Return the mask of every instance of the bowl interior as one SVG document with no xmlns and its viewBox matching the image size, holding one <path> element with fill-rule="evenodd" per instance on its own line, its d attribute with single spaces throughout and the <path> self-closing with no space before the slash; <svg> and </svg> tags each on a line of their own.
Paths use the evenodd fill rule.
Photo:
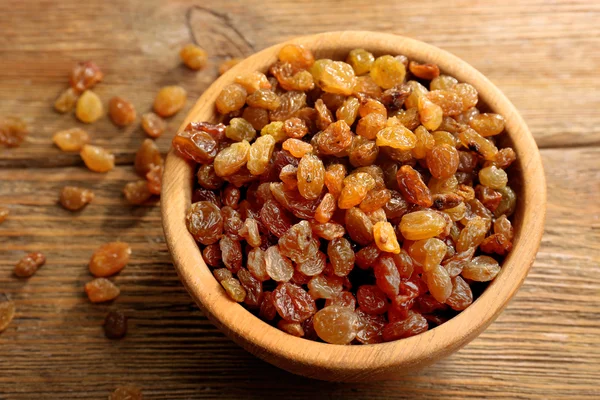
<svg viewBox="0 0 600 400">
<path fill-rule="evenodd" d="M 506 138 L 502 144 L 513 146 L 519 161 L 510 168 L 510 184 L 518 194 L 517 209 L 514 216 L 515 239 L 513 249 L 504 262 L 502 271 L 477 300 L 460 314 L 444 324 L 417 336 L 393 342 L 374 345 L 342 346 L 315 342 L 289 335 L 267 324 L 227 297 L 204 262 L 197 245 L 185 227 L 185 214 L 190 204 L 194 176 L 193 165 L 170 152 L 167 159 L 163 181 L 162 208 L 165 235 L 177 270 L 186 288 L 211 321 L 233 339 L 254 354 L 290 371 L 322 379 L 341 380 L 357 380 L 379 378 L 429 364 L 465 345 L 490 324 L 506 305 L 523 281 L 534 259 L 541 239 L 545 209 L 545 183 L 539 152 L 531 135 L 516 109 L 494 85 L 470 65 L 443 50 L 409 38 L 372 32 L 333 32 L 294 39 L 289 42 L 301 44 L 312 50 L 317 58 L 329 58 L 343 60 L 349 51 L 355 48 L 365 48 L 376 55 L 391 54 L 403 54 L 413 60 L 436 63 L 442 71 L 474 86 L 480 94 L 480 104 L 484 109 L 502 114 L 506 120 Z M 265 72 L 276 59 L 281 44 L 266 49 L 246 59 L 218 79 L 200 98 L 180 128 L 184 128 L 190 121 L 217 121 L 214 101 L 222 88 L 233 81 L 239 73 L 256 70 Z"/>
</svg>

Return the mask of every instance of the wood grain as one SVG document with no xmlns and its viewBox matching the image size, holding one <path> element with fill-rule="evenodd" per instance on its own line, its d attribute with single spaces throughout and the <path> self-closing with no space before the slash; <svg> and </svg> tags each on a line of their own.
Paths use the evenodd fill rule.
<svg viewBox="0 0 600 400">
<path fill-rule="evenodd" d="M 521 2 L 510 0 L 494 5 L 465 0 L 455 9 L 446 2 L 381 2 L 352 1 L 340 2 L 176 1 L 79 2 L 47 1 L 0 2 L 0 115 L 23 115 L 35 128 L 28 143 L 17 150 L 0 149 L 0 203 L 11 208 L 11 217 L 0 228 L 0 289 L 17 301 L 17 318 L 0 337 L 0 400 L 42 398 L 104 398 L 117 384 L 136 383 L 148 398 L 263 398 L 267 397 L 364 398 L 592 398 L 600 396 L 600 271 L 599 178 L 600 139 L 597 89 L 600 85 L 598 18 L 600 5 L 589 1 Z M 397 381 L 371 384 L 330 384 L 292 376 L 254 358 L 224 337 L 199 312 L 177 279 L 164 243 L 158 207 L 127 207 L 119 194 L 124 184 L 135 176 L 130 163 L 143 135 L 137 126 L 119 131 L 106 118 L 87 128 L 96 141 L 115 151 L 120 166 L 106 176 L 82 170 L 78 156 L 62 155 L 49 144 L 53 131 L 83 124 L 52 112 L 51 103 L 65 85 L 68 71 L 76 60 L 93 59 L 106 71 L 106 80 L 96 88 L 106 105 L 111 95 L 125 96 L 144 113 L 161 84 L 181 83 L 189 90 L 188 106 L 168 123 L 172 131 L 179 125 L 192 103 L 214 79 L 218 62 L 229 56 L 247 54 L 293 36 L 349 27 L 409 35 L 449 50 L 480 70 L 502 89 L 522 113 L 542 150 L 548 185 L 548 211 L 542 248 L 525 284 L 500 318 L 477 339 L 445 361 Z M 91 305 L 85 300 L 82 287 L 89 278 L 86 264 L 95 247 L 116 237 L 131 242 L 136 257 L 116 280 L 123 293 L 113 305 Z M 97 192 L 95 202 L 75 216 L 55 205 L 60 187 L 71 182 L 88 185 Z M 179 66 L 178 47 L 192 40 L 192 32 L 198 42 L 214 50 L 210 69 L 197 75 Z M 107 341 L 100 326 L 108 307 L 122 308 L 130 317 L 130 333 L 122 342 Z M 48 253 L 49 263 L 27 282 L 11 276 L 12 266 L 25 252 L 40 249 Z M 158 143 L 165 152 L 170 138 L 166 134 Z"/>
</svg>

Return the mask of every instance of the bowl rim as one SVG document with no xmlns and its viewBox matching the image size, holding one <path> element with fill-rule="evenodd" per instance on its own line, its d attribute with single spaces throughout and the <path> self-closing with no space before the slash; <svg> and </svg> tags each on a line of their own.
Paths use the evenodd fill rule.
<svg viewBox="0 0 600 400">
<path fill-rule="evenodd" d="M 515 215 L 522 219 L 515 235 L 513 248 L 503 263 L 502 271 L 474 303 L 449 321 L 422 334 L 401 340 L 373 345 L 345 346 L 316 342 L 292 336 L 262 321 L 240 305 L 229 299 L 204 262 L 200 250 L 185 226 L 185 214 L 190 204 L 194 164 L 179 157 L 171 149 L 165 162 L 161 208 L 163 227 L 168 247 L 181 280 L 191 296 L 212 322 L 239 344 L 255 355 L 290 371 L 329 380 L 329 371 L 345 378 L 375 376 L 399 370 L 426 365 L 459 349 L 479 334 L 501 313 L 523 282 L 535 258 L 542 237 L 546 204 L 546 187 L 541 158 L 533 137 L 516 109 L 500 90 L 482 74 L 463 60 L 437 47 L 409 38 L 392 34 L 364 31 L 338 31 L 299 37 L 274 45 L 250 56 L 217 79 L 198 100 L 178 130 L 183 130 L 190 121 L 214 119 L 214 101 L 223 86 L 233 82 L 234 77 L 244 70 L 266 70 L 276 59 L 277 52 L 283 45 L 291 43 L 304 45 L 315 53 L 332 52 L 346 53 L 351 48 L 364 48 L 377 54 L 405 54 L 409 59 L 437 63 L 442 71 L 473 85 L 489 108 L 505 117 L 507 134 L 512 141 L 522 169 L 521 174 L 522 185 L 518 211 Z M 305 371 L 307 365 L 314 368 L 313 372 Z"/>
</svg>

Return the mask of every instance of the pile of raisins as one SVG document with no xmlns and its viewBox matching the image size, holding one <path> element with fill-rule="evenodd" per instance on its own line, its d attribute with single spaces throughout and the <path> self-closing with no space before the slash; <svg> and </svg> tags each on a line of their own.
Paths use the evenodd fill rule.
<svg viewBox="0 0 600 400">
<path fill-rule="evenodd" d="M 291 335 L 337 344 L 378 343 L 414 336 L 443 323 L 468 307 L 500 270 L 500 261 L 512 249 L 513 229 L 508 217 L 515 211 L 516 194 L 508 185 L 506 169 L 517 159 L 512 148 L 497 149 L 494 138 L 505 130 L 502 115 L 479 112 L 477 89 L 441 73 L 437 65 L 416 63 L 401 55 L 376 57 L 364 49 L 351 50 L 345 62 L 315 58 L 307 48 L 288 44 L 280 50 L 279 59 L 266 74 L 257 71 L 239 76 L 223 89 L 215 102 L 220 121 L 192 123 L 172 140 L 174 149 L 183 157 L 198 162 L 197 183 L 186 221 L 188 230 L 201 245 L 203 257 L 230 298 L 245 305 L 247 309 Z"/>
</svg>

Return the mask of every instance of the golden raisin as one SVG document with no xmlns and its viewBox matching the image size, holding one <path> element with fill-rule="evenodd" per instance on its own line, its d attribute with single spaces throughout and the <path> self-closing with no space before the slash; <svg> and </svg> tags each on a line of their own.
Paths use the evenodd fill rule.
<svg viewBox="0 0 600 400">
<path fill-rule="evenodd" d="M 61 150 L 66 152 L 75 151 L 80 151 L 84 145 L 86 145 L 90 140 L 88 133 L 82 129 L 78 128 L 72 128 L 70 129 L 64 130 L 56 132 L 53 136 L 53 141 Z"/>
<path fill-rule="evenodd" d="M 55 101 L 54 106 L 55 110 L 60 113 L 66 113 L 72 111 L 74 108 L 78 98 L 79 97 L 76 91 L 71 87 L 69 87 L 62 92 Z"/>
<path fill-rule="evenodd" d="M 199 70 L 203 68 L 207 65 L 208 61 L 208 55 L 206 51 L 194 44 L 186 44 L 180 51 L 180 57 L 185 65 L 189 68 L 193 70 Z"/>
<path fill-rule="evenodd" d="M 153 111 L 161 117 L 169 117 L 174 115 L 184 107 L 187 99 L 187 91 L 180 86 L 165 86 L 160 89 L 155 98 L 153 105 Z"/>
<path fill-rule="evenodd" d="M 164 120 L 154 113 L 150 112 L 143 115 L 141 121 L 141 125 L 144 131 L 148 136 L 152 138 L 156 138 L 160 137 L 166 128 L 166 124 Z"/>
<path fill-rule="evenodd" d="M 103 115 L 104 111 L 102 103 L 100 99 L 95 93 L 90 90 L 86 90 L 78 99 L 76 105 L 76 115 L 79 120 L 85 123 L 92 123 L 99 119 Z"/>
<path fill-rule="evenodd" d="M 80 151 L 80 155 L 88 169 L 89 169 L 95 172 L 108 172 L 114 168 L 114 155 L 109 152 L 101 147 L 97 146 L 87 145 L 86 143 Z"/>
<path fill-rule="evenodd" d="M 109 102 L 109 115 L 114 124 L 121 127 L 128 125 L 135 121 L 136 117 L 136 112 L 135 108 L 132 103 L 120 97 L 113 97 Z"/>
<path fill-rule="evenodd" d="M 129 261 L 131 253 L 131 248 L 129 244 L 124 242 L 110 242 L 99 247 L 93 254 L 89 264 L 89 269 L 92 274 L 97 277 L 109 277 L 121 271 L 126 266 Z"/>
<path fill-rule="evenodd" d="M 95 198 L 94 194 L 91 190 L 79 187 L 71 186 L 66 186 L 61 190 L 60 197 L 60 202 L 63 207 L 67 209 L 72 211 L 76 211 L 81 209 L 91 202 Z"/>
</svg>

